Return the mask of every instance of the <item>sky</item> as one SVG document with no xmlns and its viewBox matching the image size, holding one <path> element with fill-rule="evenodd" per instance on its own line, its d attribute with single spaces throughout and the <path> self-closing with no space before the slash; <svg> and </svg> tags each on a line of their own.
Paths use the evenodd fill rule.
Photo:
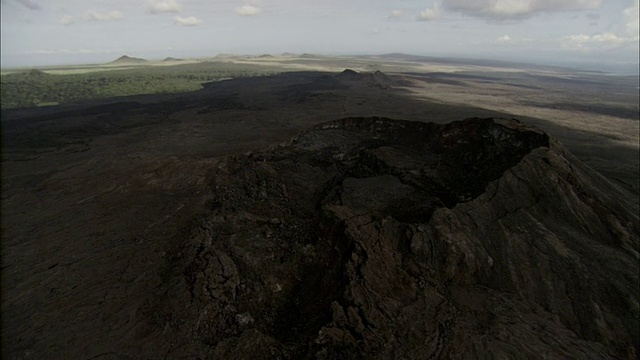
<svg viewBox="0 0 640 360">
<path fill-rule="evenodd" d="M 598 69 L 637 69 L 639 47 L 638 24 L 638 0 L 0 0 L 1 31 L 0 58 L 2 68 L 30 66 L 97 63 L 108 62 L 124 54 L 151 59 L 161 59 L 168 56 L 182 58 L 214 56 L 219 53 L 248 54 L 311 53 L 333 55 L 380 54 L 398 52 L 420 55 L 491 59 L 571 66 Z"/>
</svg>

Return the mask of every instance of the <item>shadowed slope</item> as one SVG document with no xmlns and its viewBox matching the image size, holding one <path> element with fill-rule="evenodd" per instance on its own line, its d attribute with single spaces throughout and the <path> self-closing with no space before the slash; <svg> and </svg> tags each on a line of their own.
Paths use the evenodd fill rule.
<svg viewBox="0 0 640 360">
<path fill-rule="evenodd" d="M 182 243 L 170 258 L 167 295 L 158 312 L 177 335 L 174 346 L 189 356 L 196 354 L 218 358 L 313 358 L 317 359 L 374 358 L 463 358 L 485 353 L 487 358 L 521 357 L 582 358 L 633 357 L 638 344 L 638 207 L 627 201 L 628 194 L 567 153 L 557 141 L 536 129 L 513 120 L 475 118 L 443 125 L 376 118 L 352 118 L 316 125 L 287 144 L 263 152 L 230 158 L 217 169 L 205 213 L 178 240 Z"/>
</svg>

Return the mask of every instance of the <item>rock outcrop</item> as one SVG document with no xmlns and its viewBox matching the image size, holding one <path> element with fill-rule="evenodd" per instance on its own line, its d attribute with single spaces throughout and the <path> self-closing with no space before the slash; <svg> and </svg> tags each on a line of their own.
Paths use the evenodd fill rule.
<svg viewBox="0 0 640 360">
<path fill-rule="evenodd" d="M 334 77 L 336 79 L 346 84 L 352 85 L 353 84 L 362 84 L 367 86 L 380 88 L 383 89 L 388 89 L 393 86 L 404 86 L 408 84 L 404 80 L 394 79 L 391 78 L 382 72 L 378 70 L 371 72 L 359 73 L 350 69 L 346 69 Z"/>
<path fill-rule="evenodd" d="M 177 249 L 168 256 L 167 291 L 159 311 L 161 321 L 180 335 L 175 343 L 196 344 L 204 351 L 197 356 L 231 359 L 260 358 L 358 359 L 571 358 L 590 359 L 635 358 L 638 345 L 639 307 L 638 296 L 639 226 L 638 213 L 627 193 L 575 159 L 558 142 L 541 131 L 515 120 L 475 118 L 443 125 L 376 118 L 350 118 L 317 125 L 288 143 L 262 152 L 228 158 L 216 171 L 203 214 L 179 237 Z"/>
<path fill-rule="evenodd" d="M 109 63 L 110 64 L 139 64 L 146 63 L 149 62 L 145 59 L 133 57 L 131 57 L 127 55 L 124 55 Z"/>
</svg>

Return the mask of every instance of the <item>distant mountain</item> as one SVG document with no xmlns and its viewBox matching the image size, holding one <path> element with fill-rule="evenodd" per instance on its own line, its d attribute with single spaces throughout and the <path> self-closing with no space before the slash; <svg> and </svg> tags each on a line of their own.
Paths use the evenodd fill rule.
<svg viewBox="0 0 640 360">
<path fill-rule="evenodd" d="M 372 75 L 371 73 L 372 78 L 376 80 L 376 82 L 381 83 L 379 84 L 387 85 L 391 84 L 394 80 L 382 72 L 378 70 L 376 70 Z"/>
<path fill-rule="evenodd" d="M 125 55 L 124 55 L 109 63 L 110 64 L 139 64 L 149 62 L 145 59 L 132 57 Z"/>
<path fill-rule="evenodd" d="M 362 83 L 369 86 L 387 89 L 393 86 L 404 86 L 408 84 L 403 80 L 393 79 L 382 72 L 378 70 L 374 72 L 367 72 L 359 73 L 350 69 L 346 69 L 335 76 L 339 81 L 349 83 L 347 84 Z"/>
<path fill-rule="evenodd" d="M 183 59 L 175 58 L 172 57 L 168 57 L 162 60 L 162 61 L 166 62 L 175 61 L 183 61 Z"/>
<path fill-rule="evenodd" d="M 351 69 L 345 69 L 345 70 L 340 73 L 341 74 L 336 75 L 338 79 L 343 80 L 360 80 L 362 77 L 362 75 L 355 71 Z"/>
<path fill-rule="evenodd" d="M 304 53 L 299 56 L 301 58 L 317 58 L 322 57 L 322 56 L 314 54 Z"/>
</svg>

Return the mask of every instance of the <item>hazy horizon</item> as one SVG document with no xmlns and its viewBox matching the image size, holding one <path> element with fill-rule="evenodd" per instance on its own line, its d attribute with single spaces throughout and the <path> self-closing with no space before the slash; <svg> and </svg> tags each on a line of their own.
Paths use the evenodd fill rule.
<svg viewBox="0 0 640 360">
<path fill-rule="evenodd" d="M 377 56 L 395 54 L 399 54 L 437 59 L 451 59 L 466 60 L 470 62 L 476 61 L 493 61 L 517 64 L 525 64 L 557 67 L 585 71 L 601 72 L 616 75 L 627 75 L 640 76 L 638 63 L 627 63 L 621 64 L 584 61 L 578 61 L 546 60 L 542 59 L 534 60 L 530 59 L 485 57 L 472 54 L 421 54 L 405 52 L 383 53 L 323 53 L 319 52 L 297 53 L 286 51 L 278 53 L 272 52 L 238 53 L 224 52 L 213 54 L 206 54 L 206 52 L 195 52 L 196 55 L 166 54 L 160 51 L 141 54 L 137 52 L 128 53 L 112 56 L 101 54 L 94 57 L 78 57 L 63 63 L 55 63 L 48 61 L 41 63 L 33 63 L 25 65 L 20 64 L 13 66 L 0 66 L 4 70 L 39 68 L 51 68 L 71 66 L 84 66 L 103 65 L 114 61 L 123 56 L 153 61 L 160 61 L 167 58 L 174 58 L 184 60 L 197 60 L 212 59 L 218 56 L 228 55 L 241 57 L 267 55 L 278 56 L 286 54 L 295 55 L 309 54 L 320 56 L 350 57 L 367 56 Z"/>
<path fill-rule="evenodd" d="M 307 53 L 333 55 L 369 55 L 399 53 L 438 57 L 474 58 L 559 66 L 618 73 L 638 73 L 638 0 L 424 0 L 353 0 L 348 2 L 308 0 L 61 0 L 54 3 L 41 0 L 1 0 L 1 68 L 96 64 L 108 62 L 124 55 L 149 59 L 211 57 L 221 53 L 248 55 L 292 53 Z"/>
</svg>

